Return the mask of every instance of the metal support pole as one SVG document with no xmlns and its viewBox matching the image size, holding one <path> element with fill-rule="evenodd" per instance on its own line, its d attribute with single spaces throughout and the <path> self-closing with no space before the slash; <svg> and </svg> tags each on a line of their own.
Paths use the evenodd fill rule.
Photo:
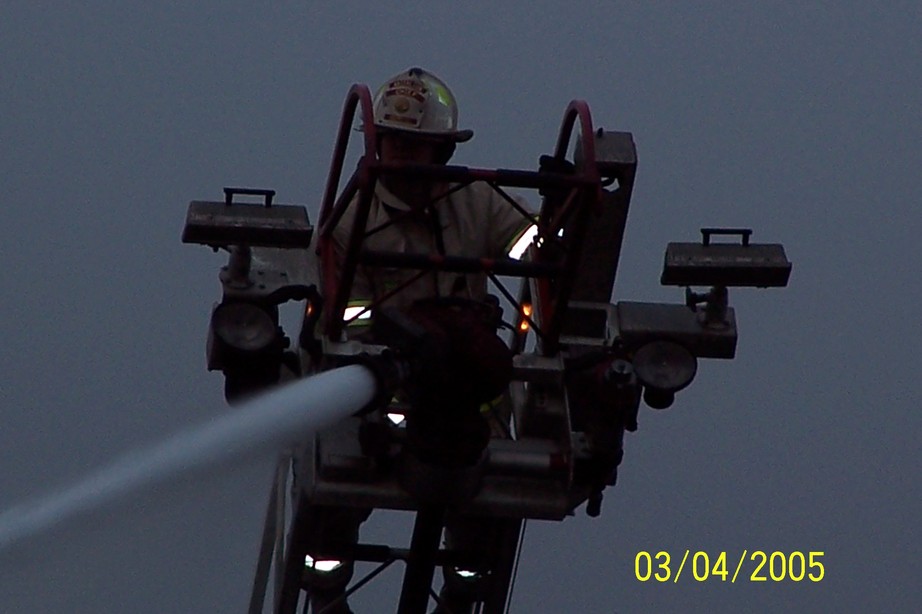
<svg viewBox="0 0 922 614">
<path fill-rule="evenodd" d="M 284 578 L 282 571 L 285 565 L 286 507 L 288 500 L 288 474 L 291 461 L 291 454 L 286 454 L 281 457 L 276 476 L 276 493 L 277 497 L 276 510 L 276 531 L 274 548 L 275 552 L 274 566 L 275 570 L 275 586 L 273 603 L 276 604 L 280 602 L 284 586 L 283 582 Z"/>
<path fill-rule="evenodd" d="M 499 525 L 499 532 L 489 587 L 485 597 L 482 612 L 484 614 L 504 614 L 510 593 L 518 549 L 522 533 L 523 519 L 502 519 L 497 521 Z"/>
<path fill-rule="evenodd" d="M 283 569 L 276 572 L 283 574 L 283 586 L 276 605 L 275 614 L 296 614 L 303 585 L 304 562 L 308 547 L 307 540 L 311 520 L 309 512 L 310 506 L 306 500 L 301 498 L 292 519 L 291 533 L 285 555 L 285 565 Z"/>
<path fill-rule="evenodd" d="M 269 499 L 256 574 L 254 580 L 248 614 L 259 614 L 263 612 L 266 592 L 277 538 L 279 517 L 279 476 L 283 469 L 283 464 L 288 458 L 284 455 L 277 466 Z M 275 596 L 278 601 L 278 589 Z"/>
<path fill-rule="evenodd" d="M 445 511 L 443 507 L 429 507 L 420 509 L 417 513 L 407 565 L 405 572 L 397 614 L 425 614 L 428 604 L 435 566 L 437 553 L 439 549 L 444 521 Z"/>
<path fill-rule="evenodd" d="M 252 262 L 252 249 L 247 245 L 235 245 L 230 247 L 230 254 L 228 264 L 223 270 L 220 276 L 221 281 L 235 288 L 245 289 L 253 285 L 253 281 L 250 278 L 250 274 Z"/>
</svg>

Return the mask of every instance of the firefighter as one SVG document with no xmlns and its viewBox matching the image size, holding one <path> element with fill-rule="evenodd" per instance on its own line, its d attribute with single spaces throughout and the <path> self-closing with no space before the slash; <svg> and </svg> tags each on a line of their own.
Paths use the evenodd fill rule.
<svg viewBox="0 0 922 614">
<path fill-rule="evenodd" d="M 366 230 L 387 226 L 364 239 L 365 250 L 425 254 L 438 253 L 477 258 L 505 257 L 523 237 L 533 223 L 521 213 L 529 208 L 523 200 L 516 199 L 519 211 L 487 184 L 478 181 L 462 187 L 404 176 L 385 175 L 376 183 Z M 438 77 L 420 68 L 411 68 L 388 80 L 379 88 L 374 98 L 374 119 L 379 137 L 378 148 L 381 161 L 420 164 L 446 164 L 452 156 L 458 143 L 469 141 L 473 131 L 457 129 L 458 111 L 453 93 Z M 386 300 L 381 306 L 407 307 L 419 299 L 435 297 L 457 297 L 480 301 L 487 297 L 487 276 L 483 273 L 457 273 L 433 272 L 415 281 Z M 413 270 L 359 267 L 350 296 L 351 314 L 372 300 L 379 300 L 414 276 Z M 351 206 L 333 232 L 338 258 L 347 244 L 356 212 Z"/>
<path fill-rule="evenodd" d="M 528 204 L 517 198 L 515 208 L 486 183 L 475 182 L 462 187 L 418 177 L 385 173 L 376 184 L 365 231 L 381 228 L 364 239 L 363 248 L 370 251 L 449 255 L 473 258 L 506 257 L 517 244 L 527 240 L 534 221 L 527 216 Z M 466 273 L 432 272 L 417 278 L 414 270 L 361 265 L 356 272 L 345 317 L 347 322 L 374 302 L 377 307 L 397 307 L 452 342 L 452 355 L 467 361 L 445 370 L 447 377 L 464 380 L 463 394 L 443 396 L 478 400 L 477 404 L 495 397 L 511 376 L 511 354 L 492 329 L 476 323 L 460 332 L 464 322 L 476 322 L 476 313 L 453 314 L 452 300 L 476 305 L 488 300 L 487 275 L 482 272 Z M 380 161 L 426 165 L 446 165 L 458 144 L 470 140 L 473 131 L 458 129 L 458 108 L 453 94 L 442 80 L 422 68 L 411 68 L 385 81 L 373 99 Z M 342 613 L 351 612 L 341 596 L 352 575 L 352 562 L 346 560 L 325 573 L 320 564 L 310 565 L 305 574 L 310 585 L 313 611 Z M 319 541 L 336 533 L 336 539 L 356 541 L 359 527 L 369 511 L 330 508 L 316 510 Z M 450 612 L 470 612 L 475 599 L 464 587 L 476 585 L 476 575 L 446 568 L 442 598 Z M 466 440 L 453 448 L 461 463 L 479 455 L 490 435 L 490 426 L 475 412 L 476 428 L 464 430 Z M 341 264 L 358 208 L 350 205 L 333 232 L 336 261 Z M 489 522 L 471 519 L 450 521 L 446 534 L 449 545 Z M 430 433 L 440 430 L 458 439 L 458 432 L 471 424 L 460 407 L 448 428 L 418 427 Z M 441 454 L 450 447 L 436 435 L 418 446 L 418 455 Z M 374 313 L 366 312 L 346 329 L 352 338 L 366 335 Z M 440 415 L 428 420 L 444 422 L 447 412 L 443 400 Z"/>
</svg>

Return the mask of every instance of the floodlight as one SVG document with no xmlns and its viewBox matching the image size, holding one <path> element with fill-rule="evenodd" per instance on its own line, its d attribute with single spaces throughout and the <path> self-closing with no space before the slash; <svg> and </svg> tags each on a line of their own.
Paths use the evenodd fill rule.
<svg viewBox="0 0 922 614">
<path fill-rule="evenodd" d="M 271 316 L 257 305 L 245 302 L 228 302 L 220 305 L 216 308 L 212 316 L 212 329 L 217 337 L 231 349 L 247 354 L 255 354 L 269 349 L 275 342 L 278 336 L 278 330 Z"/>
<path fill-rule="evenodd" d="M 783 247 L 779 244 L 756 244 L 750 242 L 751 229 L 737 228 L 701 228 L 702 243 L 670 243 L 667 247 L 661 281 L 662 285 L 693 286 L 783 287 L 787 285 L 792 266 L 786 257 Z M 735 235 L 740 237 L 740 243 L 714 243 L 711 239 L 712 235 Z"/>
<path fill-rule="evenodd" d="M 680 344 L 666 340 L 657 340 L 646 344 L 636 351 L 633 361 L 634 370 L 638 379 L 645 387 L 644 402 L 653 409 L 665 409 L 673 403 L 675 393 L 689 385 L 696 375 L 697 361 L 691 352 Z"/>
</svg>

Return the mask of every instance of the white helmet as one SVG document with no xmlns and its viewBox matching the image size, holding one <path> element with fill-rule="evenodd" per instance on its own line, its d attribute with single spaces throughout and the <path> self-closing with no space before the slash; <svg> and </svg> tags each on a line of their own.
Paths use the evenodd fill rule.
<svg viewBox="0 0 922 614">
<path fill-rule="evenodd" d="M 389 79 L 378 89 L 373 102 L 375 124 L 383 129 L 404 131 L 454 142 L 465 142 L 473 136 L 472 130 L 457 130 L 458 113 L 457 104 L 453 95 L 445 83 L 437 77 L 423 69 L 415 67 L 407 70 Z"/>
</svg>

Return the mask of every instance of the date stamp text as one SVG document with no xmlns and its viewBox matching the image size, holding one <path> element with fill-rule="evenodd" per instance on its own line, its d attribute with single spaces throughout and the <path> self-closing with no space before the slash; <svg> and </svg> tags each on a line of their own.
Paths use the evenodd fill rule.
<svg viewBox="0 0 922 614">
<path fill-rule="evenodd" d="M 669 582 L 678 583 L 681 576 L 698 582 L 713 581 L 734 583 L 738 581 L 759 582 L 820 582 L 825 578 L 824 551 L 767 552 L 760 550 L 751 551 L 743 550 L 739 557 L 726 551 L 711 553 L 703 551 L 693 551 L 687 550 L 675 557 L 667 551 L 652 552 L 639 551 L 634 560 L 635 578 L 641 582 L 653 581 L 662 583 Z"/>
</svg>

